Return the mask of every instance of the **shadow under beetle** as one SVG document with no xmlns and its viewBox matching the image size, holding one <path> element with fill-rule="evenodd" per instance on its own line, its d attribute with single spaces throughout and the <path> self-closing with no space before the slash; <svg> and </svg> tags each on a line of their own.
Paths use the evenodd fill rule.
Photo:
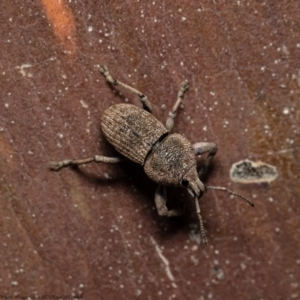
<svg viewBox="0 0 300 300">
<path fill-rule="evenodd" d="M 109 83 L 115 86 L 119 85 L 128 91 L 138 96 L 143 106 L 143 109 L 131 104 L 117 104 L 112 106 L 105 110 L 102 116 L 101 123 L 102 130 L 105 137 L 115 148 L 119 152 L 125 157 L 143 166 L 144 170 L 148 177 L 158 184 L 155 194 L 155 204 L 159 215 L 168 217 L 180 215 L 181 211 L 176 209 L 168 210 L 166 203 L 166 195 L 165 186 L 180 186 L 186 188 L 195 201 L 197 214 L 199 220 L 201 237 L 204 244 L 207 244 L 207 242 L 199 205 L 198 200 L 207 189 L 223 190 L 244 200 L 250 205 L 255 206 L 252 202 L 243 196 L 232 191 L 224 187 L 206 186 L 201 181 L 207 172 L 212 159 L 217 151 L 217 146 L 213 143 L 200 142 L 193 145 L 182 135 L 175 133 L 171 133 L 176 115 L 178 109 L 188 88 L 188 82 L 183 82 L 179 91 L 177 99 L 172 109 L 169 113 L 165 126 L 156 119 L 152 114 L 152 108 L 151 104 L 146 96 L 134 88 L 127 85 L 113 78 L 110 74 L 106 66 L 101 66 L 100 71 Z M 117 157 L 108 157 L 96 155 L 85 159 L 73 160 L 65 160 L 58 162 L 52 162 L 50 168 L 57 171 L 66 166 L 86 164 L 91 162 L 102 163 L 118 163 L 124 159 Z M 208 152 L 207 157 L 200 171 L 197 171 L 197 164 L 195 156 L 200 155 Z"/>
</svg>

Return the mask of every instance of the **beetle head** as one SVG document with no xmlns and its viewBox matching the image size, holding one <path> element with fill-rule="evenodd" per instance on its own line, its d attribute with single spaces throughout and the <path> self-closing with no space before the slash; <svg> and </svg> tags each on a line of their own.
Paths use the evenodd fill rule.
<svg viewBox="0 0 300 300">
<path fill-rule="evenodd" d="M 199 176 L 196 167 L 193 166 L 183 177 L 181 181 L 181 186 L 187 188 L 188 191 L 193 198 L 197 199 L 201 198 L 206 189 L 204 185 L 199 178 Z"/>
</svg>

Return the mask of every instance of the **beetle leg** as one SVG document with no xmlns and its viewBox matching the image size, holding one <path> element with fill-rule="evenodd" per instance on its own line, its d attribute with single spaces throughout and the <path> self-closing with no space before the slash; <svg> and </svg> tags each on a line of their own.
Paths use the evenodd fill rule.
<svg viewBox="0 0 300 300">
<path fill-rule="evenodd" d="M 68 159 L 57 162 L 50 162 L 50 169 L 56 171 L 60 170 L 61 168 L 66 167 L 73 165 L 78 165 L 87 164 L 92 162 L 101 163 L 116 163 L 120 162 L 124 160 L 123 158 L 115 157 L 109 157 L 97 155 L 95 155 L 95 156 L 83 159 L 74 160 Z"/>
<path fill-rule="evenodd" d="M 176 116 L 178 108 L 182 102 L 184 94 L 188 90 L 189 86 L 188 82 L 187 81 L 183 81 L 185 82 L 182 82 L 181 87 L 178 93 L 177 99 L 172 109 L 169 113 L 166 123 L 166 127 L 169 132 L 171 131 L 174 125 L 174 119 Z"/>
<path fill-rule="evenodd" d="M 166 203 L 167 198 L 166 195 L 166 190 L 165 186 L 163 186 L 159 185 L 156 190 L 155 197 L 155 204 L 159 215 L 161 216 L 165 216 L 169 217 L 182 215 L 183 212 L 181 210 L 171 209 L 173 210 L 168 210 Z"/>
<path fill-rule="evenodd" d="M 121 82 L 111 76 L 108 70 L 107 66 L 100 66 L 100 71 L 109 83 L 113 85 L 113 86 L 117 86 L 118 85 L 122 87 L 126 90 L 139 97 L 144 109 L 150 113 L 152 113 L 152 106 L 146 95 L 145 95 L 136 89 Z"/>
<path fill-rule="evenodd" d="M 217 145 L 214 143 L 200 142 L 195 144 L 194 143 L 193 147 L 196 155 L 205 154 L 203 153 L 209 152 L 207 157 L 202 168 L 199 171 L 199 178 L 202 179 L 206 174 L 208 170 L 208 168 L 213 158 L 217 151 Z"/>
</svg>

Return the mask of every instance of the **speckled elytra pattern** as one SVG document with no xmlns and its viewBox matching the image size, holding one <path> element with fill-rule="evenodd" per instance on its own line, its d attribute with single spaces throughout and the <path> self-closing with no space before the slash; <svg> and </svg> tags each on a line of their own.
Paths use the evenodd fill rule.
<svg viewBox="0 0 300 300">
<path fill-rule="evenodd" d="M 144 161 L 148 153 L 152 148 L 153 145 L 158 141 L 160 137 L 168 132 L 164 126 L 153 117 L 153 115 L 142 109 L 131 104 L 117 104 L 108 108 L 102 115 L 101 124 L 102 130 L 106 139 L 123 155 L 133 161 L 142 165 L 144 165 Z"/>
</svg>

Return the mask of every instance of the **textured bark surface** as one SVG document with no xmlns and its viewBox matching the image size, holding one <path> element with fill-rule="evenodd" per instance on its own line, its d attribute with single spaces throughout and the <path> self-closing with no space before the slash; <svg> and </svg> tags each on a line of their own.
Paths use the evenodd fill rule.
<svg viewBox="0 0 300 300">
<path fill-rule="evenodd" d="M 30 0 L 19 1 L 13 0 L 0 2 L 0 98 L 0 297 L 55 295 L 59 297 L 72 294 L 85 299 L 258 299 L 300 299 L 300 208 L 299 204 L 300 118 L 300 4 L 299 0 L 265 1 L 177 1 L 102 1 Z M 184 108 L 179 111 L 173 132 L 184 134 L 192 143 L 203 141 L 216 142 L 219 149 L 205 184 L 226 186 L 250 198 L 256 204 L 254 209 L 237 199 L 230 199 L 228 194 L 210 190 L 200 200 L 209 246 L 199 245 L 198 223 L 193 201 L 185 191 L 178 189 L 167 189 L 171 206 L 183 201 L 187 204 L 185 216 L 172 219 L 159 218 L 154 208 L 153 196 L 156 186 L 145 176 L 139 166 L 129 163 L 117 165 L 93 164 L 75 169 L 64 169 L 57 173 L 47 170 L 48 161 L 69 158 L 81 158 L 96 154 L 113 156 L 117 153 L 105 140 L 100 130 L 100 114 L 112 104 L 127 101 L 140 106 L 139 100 L 125 92 L 115 93 L 106 83 L 95 66 L 101 63 L 107 64 L 113 76 L 137 88 L 148 96 L 153 105 L 155 116 L 164 123 L 176 98 L 180 84 L 185 78 L 190 81 L 190 89 L 185 95 Z M 244 159 L 259 161 L 276 167 L 279 176 L 271 183 L 253 184 L 233 183 L 228 173 L 233 164 Z"/>
</svg>

